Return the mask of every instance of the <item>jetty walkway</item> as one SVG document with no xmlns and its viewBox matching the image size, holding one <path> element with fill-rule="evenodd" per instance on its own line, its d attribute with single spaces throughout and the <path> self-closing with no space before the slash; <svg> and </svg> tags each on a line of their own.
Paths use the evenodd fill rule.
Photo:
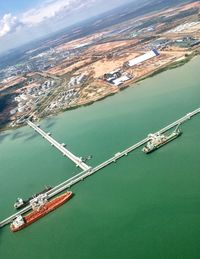
<svg viewBox="0 0 200 259">
<path fill-rule="evenodd" d="M 116 153 L 114 156 L 102 163 L 93 168 L 89 167 L 89 166 L 82 162 L 82 160 L 74 155 L 51 137 L 37 126 L 33 123 L 27 120 L 27 124 L 33 128 L 35 130 L 42 136 L 57 148 L 65 155 L 69 158 L 77 165 L 81 168 L 83 169 L 83 171 L 61 183 L 49 191 L 47 192 L 48 198 L 51 198 L 63 191 L 67 189 L 91 175 L 102 169 L 112 163 L 117 161 L 119 159 L 136 149 L 144 145 L 149 139 L 148 137 L 129 147 L 123 151 L 121 152 Z M 197 109 L 187 114 L 181 118 L 174 122 L 161 129 L 157 132 L 154 134 L 159 133 L 163 133 L 173 128 L 178 125 L 183 123 L 199 113 L 200 113 L 200 108 Z M 0 222 L 0 227 L 2 227 L 7 224 L 8 224 L 14 220 L 18 215 L 21 215 L 27 212 L 32 208 L 29 204 L 28 206 Z"/>
<path fill-rule="evenodd" d="M 76 156 L 63 146 L 65 145 L 57 142 L 54 138 L 50 136 L 50 133 L 47 133 L 43 131 L 40 127 L 36 125 L 32 122 L 29 120 L 27 120 L 27 124 L 31 127 L 39 134 L 49 142 L 51 143 L 51 145 L 58 149 L 63 155 L 67 157 L 77 165 L 75 166 L 82 168 L 80 169 L 86 170 L 90 168 L 89 166 L 82 161 L 82 159 Z"/>
</svg>

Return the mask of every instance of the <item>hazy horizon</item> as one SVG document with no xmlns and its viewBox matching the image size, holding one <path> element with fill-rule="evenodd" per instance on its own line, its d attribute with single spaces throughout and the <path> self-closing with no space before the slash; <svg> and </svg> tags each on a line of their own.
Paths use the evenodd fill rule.
<svg viewBox="0 0 200 259">
<path fill-rule="evenodd" d="M 34 40 L 47 36 L 60 30 L 68 27 L 79 22 L 113 9 L 121 5 L 128 3 L 138 1 L 136 0 L 126 0 L 122 2 L 119 0 L 111 0 L 108 5 L 106 0 L 84 0 L 86 1 L 78 0 L 47 0 L 37 1 L 39 0 L 26 1 L 20 0 L 15 3 L 11 0 L 7 0 L 6 2 L 0 3 L 0 53 L 2 54 L 9 50 L 23 45 Z"/>
</svg>

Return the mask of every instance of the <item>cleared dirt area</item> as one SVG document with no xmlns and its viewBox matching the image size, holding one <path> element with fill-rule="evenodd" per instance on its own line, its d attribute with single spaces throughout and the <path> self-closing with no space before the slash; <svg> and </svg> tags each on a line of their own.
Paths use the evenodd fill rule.
<svg viewBox="0 0 200 259">
<path fill-rule="evenodd" d="M 164 51 L 160 51 L 160 56 L 158 57 L 153 58 L 143 63 L 142 64 L 129 69 L 127 72 L 134 75 L 134 77 L 133 81 L 148 75 L 160 68 L 164 67 L 169 64 L 173 62 L 177 61 L 181 58 L 185 58 L 185 56 L 186 52 L 175 52 L 177 51 L 172 52 Z M 189 55 L 189 52 L 188 53 Z"/>
<path fill-rule="evenodd" d="M 84 73 L 87 71 L 88 71 L 92 72 L 94 77 L 97 78 L 101 77 L 106 73 L 110 72 L 119 68 L 123 66 L 124 63 L 134 58 L 139 55 L 142 55 L 139 53 L 132 53 L 132 54 L 124 56 L 124 57 L 117 58 L 110 60 L 105 58 L 94 63 L 88 66 L 83 68 L 78 71 L 80 73 Z"/>
<path fill-rule="evenodd" d="M 92 35 L 88 36 L 78 39 L 74 40 L 64 44 L 60 45 L 54 49 L 57 51 L 60 52 L 60 51 L 64 51 L 72 49 L 77 48 L 81 45 L 85 45 L 89 44 L 94 40 L 99 38 L 105 33 L 101 32 L 103 33 L 96 33 Z"/>
<path fill-rule="evenodd" d="M 126 55 L 126 54 L 121 58 L 112 58 L 112 60 L 103 57 L 110 51 L 116 51 L 120 48 L 128 47 L 132 45 L 133 44 L 137 43 L 137 40 L 127 40 L 125 41 L 117 41 L 100 44 L 91 47 L 86 50 L 82 55 L 83 60 L 74 61 L 74 64 L 70 64 L 70 61 L 68 60 L 62 64 L 48 70 L 48 74 L 49 73 L 56 75 L 61 76 L 74 70 L 75 69 L 80 69 L 80 73 L 84 72 L 84 73 L 89 71 L 94 73 L 94 77 L 97 78 L 101 76 L 107 72 L 111 71 L 123 65 L 123 63 L 139 55 L 138 53 L 131 53 L 131 55 Z M 89 65 L 92 61 L 92 57 L 100 57 L 100 59 L 102 55 L 102 60 L 95 62 L 90 65 Z M 74 42 L 69 43 L 74 45 Z M 84 66 L 83 70 L 80 68 Z M 78 42 L 80 41 L 75 41 Z"/>
<path fill-rule="evenodd" d="M 164 15 L 165 17 L 169 17 L 179 13 L 183 11 L 186 11 L 192 8 L 200 8 L 200 1 L 197 1 L 192 3 L 186 4 L 185 4 L 182 6 L 175 7 L 173 8 L 169 8 L 166 10 L 165 10 L 158 12 L 147 15 L 144 15 L 146 16 L 138 19 L 135 20 L 138 21 L 143 21 L 148 19 L 148 20 L 152 18 L 162 16 Z"/>
<path fill-rule="evenodd" d="M 80 105 L 82 105 L 99 100 L 111 94 L 113 94 L 119 91 L 119 88 L 117 88 L 102 81 L 95 80 L 95 81 L 86 87 L 81 91 L 80 97 L 77 103 L 75 104 Z"/>
<path fill-rule="evenodd" d="M 14 77 L 10 78 L 11 79 L 5 81 L 4 83 L 3 81 L 1 86 L 0 84 L 0 90 L 5 90 L 12 86 L 22 83 L 26 81 L 26 78 L 24 77 Z"/>
<path fill-rule="evenodd" d="M 132 44 L 134 44 L 138 42 L 137 40 L 127 40 L 125 41 L 117 41 L 105 43 L 99 44 L 91 47 L 83 54 L 98 54 L 104 52 L 105 52 L 121 47 L 128 46 Z"/>
<path fill-rule="evenodd" d="M 188 10 L 188 9 L 197 7 L 200 8 L 200 2 L 199 1 L 195 1 L 197 2 L 190 3 L 183 6 L 181 8 L 182 12 L 184 10 Z"/>
<path fill-rule="evenodd" d="M 60 65 L 48 70 L 48 73 L 56 75 L 61 76 L 74 70 L 74 69 L 78 69 L 83 66 L 87 66 L 87 64 L 91 62 L 91 59 L 89 58 L 87 59 L 85 59 L 81 61 L 75 63 L 71 65 L 64 64 Z"/>
</svg>

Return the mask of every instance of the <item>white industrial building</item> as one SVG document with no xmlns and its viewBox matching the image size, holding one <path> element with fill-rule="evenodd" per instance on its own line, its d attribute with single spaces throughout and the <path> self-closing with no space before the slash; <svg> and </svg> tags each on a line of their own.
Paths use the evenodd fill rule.
<svg viewBox="0 0 200 259">
<path fill-rule="evenodd" d="M 152 50 L 146 53 L 145 54 L 135 58 L 129 61 L 128 62 L 128 66 L 131 67 L 132 67 L 139 64 L 143 62 L 159 55 L 158 51 L 155 49 Z"/>
<path fill-rule="evenodd" d="M 118 86 L 131 79 L 127 76 L 125 75 L 124 75 L 120 77 L 114 80 L 113 79 L 113 84 L 117 86 Z"/>
</svg>

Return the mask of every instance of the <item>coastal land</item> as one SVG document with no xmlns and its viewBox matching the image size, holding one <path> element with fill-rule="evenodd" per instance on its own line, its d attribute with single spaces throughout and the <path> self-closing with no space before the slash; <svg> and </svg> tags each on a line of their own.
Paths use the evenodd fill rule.
<svg viewBox="0 0 200 259">
<path fill-rule="evenodd" d="M 77 25 L 69 29 L 51 37 L 23 51 L 19 57 L 15 57 L 15 63 L 10 66 L 10 60 L 0 56 L 2 63 L 0 69 L 0 130 L 23 126 L 28 117 L 37 120 L 64 111 L 93 103 L 119 92 L 133 84 L 148 77 L 184 64 L 200 53 L 200 1 L 193 1 L 189 3 L 183 3 L 177 6 L 157 6 L 156 11 L 151 11 L 152 3 L 147 4 L 139 8 L 137 12 L 130 13 L 130 9 L 127 5 L 108 14 L 103 15 L 81 25 Z"/>
<path fill-rule="evenodd" d="M 182 136 L 154 153 L 146 155 L 139 149 L 84 181 L 70 188 L 75 194 L 74 200 L 15 235 L 11 234 L 7 226 L 1 229 L 0 239 L 1 243 L 1 258 L 8 258 L 34 259 L 40 250 L 41 259 L 56 258 L 60 259 L 67 258 L 75 259 L 84 258 L 92 259 L 113 258 L 138 258 L 195 259 L 199 259 L 199 218 L 200 212 L 199 203 L 200 197 L 199 186 L 200 120 L 200 116 L 197 116 L 181 125 Z M 75 154 L 84 157 L 92 153 L 92 159 L 87 163 L 94 167 L 119 152 L 142 139 L 150 133 L 154 132 L 199 107 L 200 83 L 200 55 L 183 66 L 160 74 L 136 84 L 137 87 L 130 87 L 118 94 L 89 106 L 81 108 L 44 119 L 40 123 L 42 129 L 52 133 L 53 137 L 61 143 L 66 143 L 68 148 Z M 1 152 L 0 159 L 2 184 L 0 190 L 0 202 L 1 220 L 14 213 L 13 205 L 17 197 L 27 198 L 43 189 L 44 185 L 54 186 L 80 172 L 69 159 L 65 158 L 29 127 L 21 128 L 0 134 Z M 78 242 L 77 249 L 73 249 Z M 53 238 L 49 239 L 50 234 Z"/>
</svg>

